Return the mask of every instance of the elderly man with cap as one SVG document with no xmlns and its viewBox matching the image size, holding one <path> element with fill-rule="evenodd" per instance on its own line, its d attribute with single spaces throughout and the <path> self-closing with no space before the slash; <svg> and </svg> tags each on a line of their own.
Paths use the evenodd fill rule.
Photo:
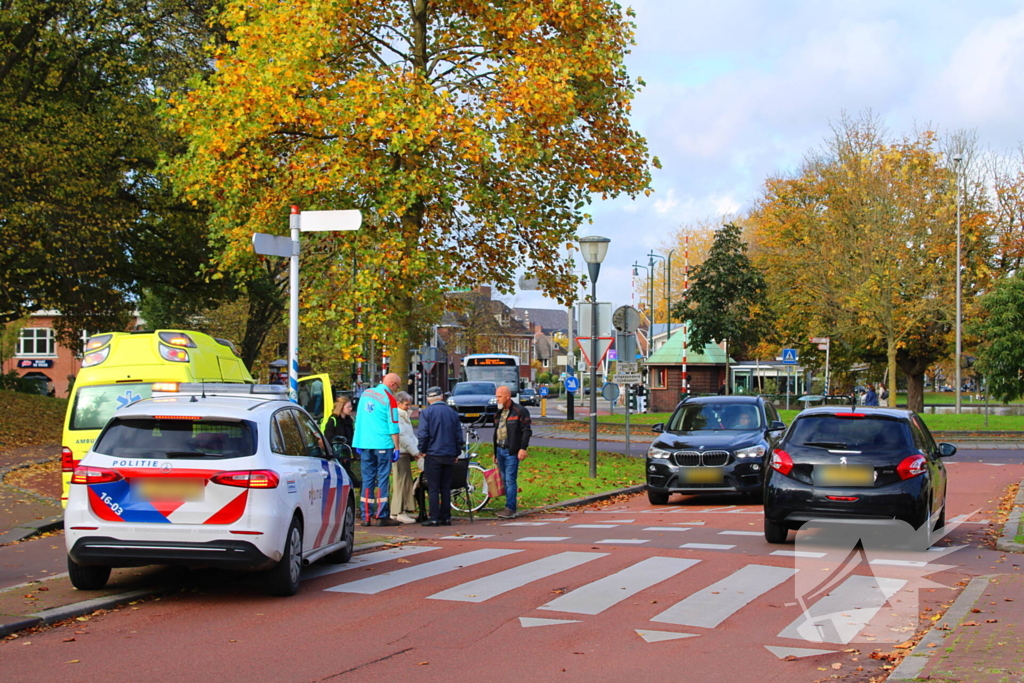
<svg viewBox="0 0 1024 683">
<path fill-rule="evenodd" d="M 402 380 L 396 373 L 388 373 L 379 386 L 364 391 L 358 405 L 352 446 L 360 452 L 363 483 L 361 495 L 362 526 L 371 526 L 375 519 L 378 526 L 393 526 L 401 524 L 390 517 L 389 498 L 391 463 L 399 459 L 400 452 L 398 403 L 395 394 Z"/>
<path fill-rule="evenodd" d="M 424 526 L 451 525 L 451 483 L 455 461 L 464 448 L 465 439 L 458 413 L 443 401 L 443 391 L 435 386 L 427 389 L 428 406 L 420 412 L 417 434 L 419 450 L 423 458 L 425 476 L 427 480 L 429 501 L 429 520 L 422 522 Z"/>
</svg>

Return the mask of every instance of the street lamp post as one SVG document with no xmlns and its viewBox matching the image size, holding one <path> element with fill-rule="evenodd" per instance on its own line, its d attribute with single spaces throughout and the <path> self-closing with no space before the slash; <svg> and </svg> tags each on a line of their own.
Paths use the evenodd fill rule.
<svg viewBox="0 0 1024 683">
<path fill-rule="evenodd" d="M 961 414 L 961 392 L 962 386 L 961 369 L 962 347 L 962 309 L 961 294 L 962 290 L 961 275 L 961 233 L 962 173 L 963 157 L 959 155 L 952 157 L 955 167 L 957 187 L 956 224 L 956 261 L 955 268 L 956 272 L 955 295 L 956 299 L 955 344 L 955 361 L 956 403 L 955 410 L 956 414 Z"/>
<path fill-rule="evenodd" d="M 653 278 L 651 269 L 635 262 L 632 267 L 634 277 L 638 275 L 638 269 L 643 268 L 648 273 L 648 289 L 650 293 L 648 297 L 648 319 L 650 326 L 648 334 L 647 351 L 647 357 L 649 357 L 651 351 L 650 346 L 650 338 L 653 331 Z"/>
<path fill-rule="evenodd" d="M 596 285 L 600 270 L 600 266 L 606 255 L 610 239 L 596 236 L 580 237 L 579 245 L 584 259 L 588 266 L 588 270 L 591 283 L 591 343 L 590 366 L 590 413 L 589 448 L 589 472 L 590 478 L 597 478 L 597 404 L 596 383 L 598 336 Z"/>
</svg>

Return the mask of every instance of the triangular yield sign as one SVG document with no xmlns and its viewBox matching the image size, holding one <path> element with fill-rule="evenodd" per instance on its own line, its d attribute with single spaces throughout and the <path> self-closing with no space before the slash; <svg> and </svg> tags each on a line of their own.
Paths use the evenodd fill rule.
<svg viewBox="0 0 1024 683">
<path fill-rule="evenodd" d="M 697 634 L 657 631 L 649 630 L 635 629 L 636 633 L 639 634 L 647 643 L 659 642 L 668 640 L 681 639 L 692 637 L 697 637 Z"/>
<path fill-rule="evenodd" d="M 780 659 L 784 659 L 789 656 L 800 658 L 825 654 L 836 654 L 836 651 L 816 649 L 810 649 L 787 647 L 764 646 L 771 652 Z"/>
<path fill-rule="evenodd" d="M 576 341 L 587 364 L 592 365 L 599 364 L 607 354 L 614 340 L 614 337 L 597 337 L 597 361 L 592 363 L 590 359 L 591 351 L 591 337 L 577 337 Z"/>
<path fill-rule="evenodd" d="M 562 620 L 552 619 L 536 618 L 520 617 L 522 627 L 531 627 L 553 625 L 575 623 L 579 623 L 578 620 Z"/>
</svg>

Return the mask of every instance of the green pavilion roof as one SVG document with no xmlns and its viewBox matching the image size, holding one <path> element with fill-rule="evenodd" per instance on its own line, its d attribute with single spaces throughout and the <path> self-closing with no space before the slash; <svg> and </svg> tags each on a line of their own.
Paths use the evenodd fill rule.
<svg viewBox="0 0 1024 683">
<path fill-rule="evenodd" d="M 676 330 L 672 335 L 647 361 L 647 365 L 659 364 L 664 365 L 677 365 L 682 363 L 683 355 L 683 342 L 689 338 L 680 330 Z M 686 352 L 687 364 L 726 365 L 726 354 L 719 345 L 708 343 L 699 353 L 697 349 L 687 347 Z"/>
</svg>

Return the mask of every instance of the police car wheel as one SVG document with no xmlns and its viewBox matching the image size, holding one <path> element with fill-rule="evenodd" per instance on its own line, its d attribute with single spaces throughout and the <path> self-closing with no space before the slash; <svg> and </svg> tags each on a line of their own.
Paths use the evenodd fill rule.
<svg viewBox="0 0 1024 683">
<path fill-rule="evenodd" d="M 276 566 L 268 572 L 267 581 L 268 589 L 271 595 L 285 597 L 295 595 L 299 587 L 301 568 L 302 537 L 299 520 L 295 518 L 288 530 L 282 557 Z"/>
<path fill-rule="evenodd" d="M 341 540 L 347 541 L 347 547 L 329 554 L 326 558 L 328 562 L 345 564 L 352 558 L 354 547 L 355 521 L 356 510 L 354 498 L 350 497 L 346 512 L 346 518 L 343 529 Z"/>
<path fill-rule="evenodd" d="M 72 560 L 69 555 L 67 562 L 69 577 L 74 587 L 80 590 L 98 590 L 104 588 L 109 578 L 111 571 L 111 567 L 97 566 L 88 566 L 80 565 Z"/>
</svg>

